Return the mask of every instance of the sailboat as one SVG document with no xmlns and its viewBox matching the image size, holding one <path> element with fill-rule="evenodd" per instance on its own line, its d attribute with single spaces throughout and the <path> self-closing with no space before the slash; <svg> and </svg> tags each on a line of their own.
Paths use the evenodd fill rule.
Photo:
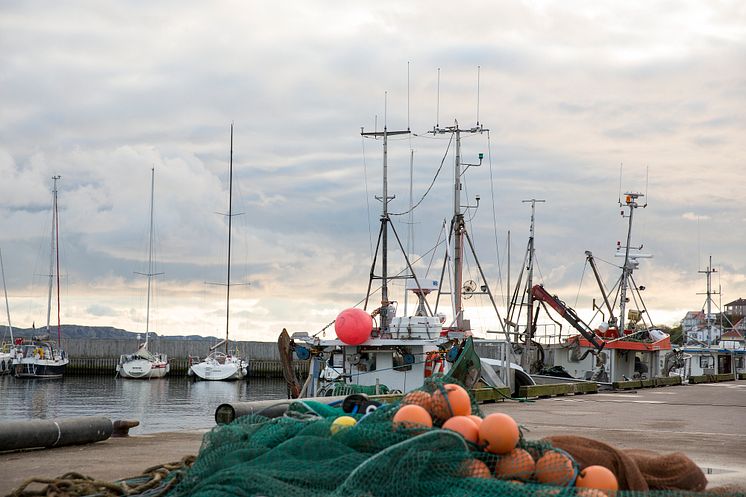
<svg viewBox="0 0 746 497">
<path fill-rule="evenodd" d="M 226 298 L 226 334 L 225 338 L 210 348 L 210 353 L 203 361 L 198 358 L 190 357 L 188 375 L 205 380 L 235 380 L 242 379 L 248 375 L 248 362 L 238 355 L 238 350 L 234 353 L 229 350 L 230 295 L 231 281 L 231 250 L 232 210 L 232 186 L 233 168 L 232 164 L 233 150 L 233 125 L 231 125 L 230 132 L 229 190 L 228 229 L 228 244 Z M 217 350 L 224 345 L 224 351 Z"/>
<path fill-rule="evenodd" d="M 144 343 L 140 344 L 137 351 L 132 354 L 121 355 L 116 368 L 117 373 L 124 378 L 162 378 L 169 372 L 170 367 L 166 355 L 151 353 L 148 348 L 149 340 L 149 326 L 151 287 L 151 278 L 163 273 L 154 273 L 153 252 L 153 238 L 154 228 L 153 224 L 154 196 L 154 167 L 151 171 L 150 227 L 149 232 L 148 273 L 138 273 L 147 277 L 146 331 Z"/>
<path fill-rule="evenodd" d="M 61 378 L 69 361 L 61 345 L 60 297 L 59 278 L 59 222 L 57 181 L 61 176 L 53 176 L 52 226 L 48 300 L 47 311 L 46 335 L 34 336 L 30 342 L 23 341 L 18 344 L 18 350 L 14 365 L 14 375 L 19 378 Z M 52 303 L 52 295 L 56 279 L 57 315 L 57 339 L 56 344 L 50 338 L 50 326 Z"/>
<path fill-rule="evenodd" d="M 0 344 L 0 375 L 11 374 L 13 359 L 15 356 L 15 346 L 8 302 L 7 289 L 5 282 L 5 277 L 2 257 L 2 253 L 0 250 L 0 272 L 2 275 L 6 312 L 10 337 L 10 342 Z"/>
</svg>

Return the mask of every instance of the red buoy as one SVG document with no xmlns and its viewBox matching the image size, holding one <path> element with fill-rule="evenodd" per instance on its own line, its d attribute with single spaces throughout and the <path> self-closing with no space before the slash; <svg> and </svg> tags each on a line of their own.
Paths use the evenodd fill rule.
<svg viewBox="0 0 746 497">
<path fill-rule="evenodd" d="M 351 345 L 359 345 L 368 340 L 372 331 L 373 322 L 371 316 L 366 312 L 357 308 L 352 308 L 342 311 L 337 317 L 335 323 L 335 331 L 339 339 L 346 344 Z"/>
</svg>

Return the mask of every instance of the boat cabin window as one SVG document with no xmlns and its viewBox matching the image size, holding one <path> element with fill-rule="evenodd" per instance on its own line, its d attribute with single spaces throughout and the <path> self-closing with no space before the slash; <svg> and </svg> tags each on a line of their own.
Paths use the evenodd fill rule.
<svg viewBox="0 0 746 497">
<path fill-rule="evenodd" d="M 328 363 L 333 368 L 344 368 L 344 354 L 341 352 L 333 352 L 330 357 Z"/>
<path fill-rule="evenodd" d="M 705 369 L 710 369 L 714 368 L 714 357 L 710 356 L 700 356 L 699 360 L 700 362 L 700 368 Z"/>
</svg>

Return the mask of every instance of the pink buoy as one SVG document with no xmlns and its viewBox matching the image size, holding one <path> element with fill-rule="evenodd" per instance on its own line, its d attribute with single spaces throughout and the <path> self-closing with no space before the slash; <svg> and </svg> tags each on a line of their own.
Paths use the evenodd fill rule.
<svg viewBox="0 0 746 497">
<path fill-rule="evenodd" d="M 366 312 L 360 309 L 354 308 L 343 310 L 337 317 L 335 323 L 335 331 L 339 339 L 346 344 L 351 345 L 359 345 L 367 341 L 371 334 L 373 321 L 370 315 Z"/>
</svg>

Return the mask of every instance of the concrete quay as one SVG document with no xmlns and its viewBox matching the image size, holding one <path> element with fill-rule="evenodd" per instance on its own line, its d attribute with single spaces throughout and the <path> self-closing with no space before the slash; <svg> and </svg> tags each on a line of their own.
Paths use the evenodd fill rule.
<svg viewBox="0 0 746 497">
<path fill-rule="evenodd" d="M 733 490 L 746 491 L 746 381 L 739 381 L 557 397 L 526 402 L 509 400 L 480 406 L 484 414 L 503 412 L 510 414 L 525 428 L 529 440 L 551 435 L 574 434 L 596 439 L 619 448 L 638 448 L 662 452 L 684 452 L 708 473 L 709 487 L 729 486 Z M 136 476 L 148 467 L 179 460 L 188 455 L 198 453 L 205 430 L 132 436 L 127 438 L 112 438 L 95 444 L 0 454 L 0 495 L 6 495 L 27 479 L 33 477 L 51 478 L 72 471 L 109 481 Z"/>
</svg>

